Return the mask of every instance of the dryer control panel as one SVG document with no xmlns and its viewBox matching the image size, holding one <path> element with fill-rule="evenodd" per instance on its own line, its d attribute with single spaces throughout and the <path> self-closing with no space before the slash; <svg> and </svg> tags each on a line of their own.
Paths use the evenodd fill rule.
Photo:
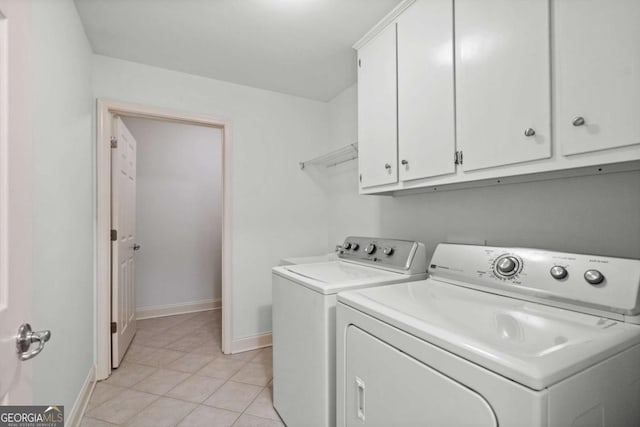
<svg viewBox="0 0 640 427">
<path fill-rule="evenodd" d="M 338 257 L 343 260 L 367 264 L 382 268 L 407 274 L 418 274 L 425 273 L 427 269 L 427 260 L 425 246 L 421 242 L 403 240 L 352 236 L 346 238 L 343 244 L 338 250 Z"/>
<path fill-rule="evenodd" d="M 448 244 L 439 244 L 430 262 L 429 273 L 432 278 L 491 292 L 595 314 L 605 314 L 618 319 L 640 323 L 640 260 L 557 252 L 525 248 L 511 248 Z"/>
</svg>

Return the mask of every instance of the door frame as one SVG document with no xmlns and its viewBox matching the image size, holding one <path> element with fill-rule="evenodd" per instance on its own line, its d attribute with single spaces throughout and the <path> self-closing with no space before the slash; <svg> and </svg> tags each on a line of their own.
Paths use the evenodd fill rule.
<svg viewBox="0 0 640 427">
<path fill-rule="evenodd" d="M 210 127 L 222 130 L 222 179 L 223 183 L 222 208 L 222 352 L 228 355 L 232 350 L 232 284 L 231 280 L 232 256 L 231 246 L 232 238 L 231 192 L 232 168 L 232 125 L 230 120 L 203 115 L 183 112 L 162 108 L 106 99 L 97 99 L 96 176 L 96 193 L 97 211 L 96 234 L 96 367 L 96 380 L 106 379 L 111 374 L 111 243 L 110 239 L 111 219 L 111 151 L 112 115 L 146 118 L 184 124 Z"/>
</svg>

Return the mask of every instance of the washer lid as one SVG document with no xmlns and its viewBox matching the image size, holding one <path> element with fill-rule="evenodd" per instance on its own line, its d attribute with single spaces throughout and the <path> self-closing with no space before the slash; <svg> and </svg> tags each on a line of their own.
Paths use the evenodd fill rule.
<svg viewBox="0 0 640 427">
<path fill-rule="evenodd" d="M 434 280 L 427 280 L 341 293 L 338 300 L 400 329 L 535 390 L 541 390 L 640 342 L 640 326 L 478 291 Z"/>
<path fill-rule="evenodd" d="M 343 261 L 335 261 L 331 262 L 274 267 L 273 273 L 291 280 L 322 294 L 334 294 L 341 291 L 360 288 L 377 284 L 388 284 L 403 281 L 424 278 L 425 274 L 421 276 L 413 276 L 365 266 Z"/>
</svg>

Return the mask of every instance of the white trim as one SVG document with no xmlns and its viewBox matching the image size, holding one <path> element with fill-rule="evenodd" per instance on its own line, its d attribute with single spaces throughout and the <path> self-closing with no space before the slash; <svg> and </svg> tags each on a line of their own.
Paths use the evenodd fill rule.
<svg viewBox="0 0 640 427">
<path fill-rule="evenodd" d="M 110 323 L 111 319 L 110 290 L 111 278 L 110 249 L 111 205 L 111 151 L 110 144 L 112 115 L 116 114 L 124 116 L 141 117 L 187 124 L 215 127 L 223 130 L 223 183 L 222 278 L 222 351 L 228 355 L 232 350 L 232 278 L 231 274 L 232 262 L 231 246 L 232 242 L 232 203 L 231 196 L 232 182 L 232 124 L 230 120 L 195 114 L 110 100 L 98 99 L 97 108 L 96 186 L 97 190 L 96 263 L 96 379 L 105 379 L 110 375 L 111 369 L 110 347 L 111 343 Z"/>
<path fill-rule="evenodd" d="M 272 333 L 267 333 L 238 339 L 232 342 L 231 353 L 234 354 L 257 349 L 268 347 L 272 345 Z"/>
<path fill-rule="evenodd" d="M 371 29 L 360 39 L 352 46 L 354 49 L 358 50 L 365 45 L 381 32 L 385 28 L 392 23 L 407 9 L 414 3 L 418 0 L 405 0 L 399 4 L 390 12 L 383 18 Z"/>
<path fill-rule="evenodd" d="M 65 420 L 65 425 L 69 427 L 79 427 L 82 420 L 91 396 L 95 387 L 95 382 L 96 366 L 92 365 L 73 407 L 69 413 Z"/>
<path fill-rule="evenodd" d="M 222 308 L 221 299 L 209 299 L 199 301 L 183 303 L 172 304 L 152 306 L 138 307 L 136 310 L 136 320 L 140 320 L 166 316 L 208 311 Z"/>
</svg>

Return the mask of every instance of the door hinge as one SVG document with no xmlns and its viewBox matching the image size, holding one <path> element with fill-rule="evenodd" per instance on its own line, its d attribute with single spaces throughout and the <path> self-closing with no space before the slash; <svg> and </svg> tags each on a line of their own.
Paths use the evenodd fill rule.
<svg viewBox="0 0 640 427">
<path fill-rule="evenodd" d="M 110 233 L 110 237 L 111 241 L 117 241 L 117 230 L 112 229 Z"/>
<path fill-rule="evenodd" d="M 110 140 L 110 144 L 112 149 L 116 149 L 118 146 L 118 142 L 117 138 L 112 136 Z"/>
<path fill-rule="evenodd" d="M 362 174 L 359 174 L 359 182 L 362 183 Z"/>
<path fill-rule="evenodd" d="M 111 332 L 112 334 L 117 332 L 117 323 L 115 322 L 111 322 L 110 326 L 111 328 Z"/>
<path fill-rule="evenodd" d="M 361 68 L 362 66 L 362 60 L 360 59 L 358 59 L 358 67 Z"/>
<path fill-rule="evenodd" d="M 454 164 L 458 165 L 462 165 L 463 163 L 463 151 L 456 151 L 454 157 Z"/>
</svg>

